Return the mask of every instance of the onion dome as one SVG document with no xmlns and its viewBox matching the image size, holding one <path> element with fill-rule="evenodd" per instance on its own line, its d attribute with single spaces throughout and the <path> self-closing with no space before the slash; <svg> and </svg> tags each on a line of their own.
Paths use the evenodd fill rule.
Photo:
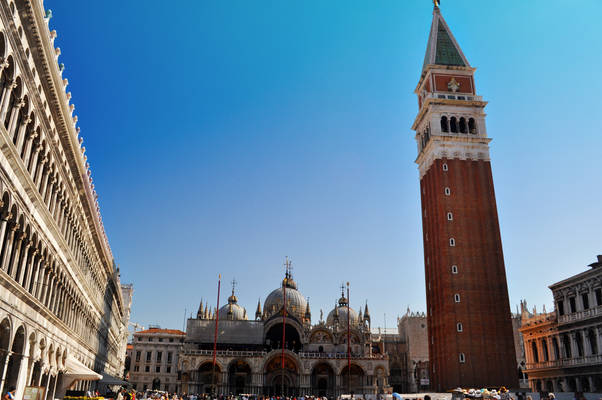
<svg viewBox="0 0 602 400">
<path fill-rule="evenodd" d="M 286 301 L 287 315 L 296 317 L 299 321 L 303 321 L 307 307 L 307 302 L 304 296 L 297 289 L 297 284 L 292 278 L 291 274 L 287 271 L 281 287 L 274 290 L 268 295 L 264 303 L 264 312 L 266 319 L 269 318 L 275 314 L 279 314 L 283 306 L 283 292 L 286 291 Z"/>
<path fill-rule="evenodd" d="M 228 299 L 228 303 L 219 309 L 219 315 L 220 319 L 227 320 L 247 320 L 247 314 L 244 308 L 237 304 L 237 298 L 234 293 L 234 289 L 233 287 L 231 296 Z"/>
<path fill-rule="evenodd" d="M 343 293 L 336 306 L 328 315 L 326 323 L 331 326 L 337 322 L 341 324 L 346 324 L 348 317 L 348 310 L 349 312 L 349 322 L 353 325 L 359 323 L 359 317 L 356 311 L 349 307 L 348 306 L 348 302 Z"/>
</svg>

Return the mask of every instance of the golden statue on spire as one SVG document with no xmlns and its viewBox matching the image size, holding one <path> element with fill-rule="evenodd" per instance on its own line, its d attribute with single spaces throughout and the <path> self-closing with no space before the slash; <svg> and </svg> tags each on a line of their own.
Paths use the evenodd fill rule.
<svg viewBox="0 0 602 400">
<path fill-rule="evenodd" d="M 440 6 L 440 0 L 433 0 L 434 7 L 437 8 Z"/>
</svg>

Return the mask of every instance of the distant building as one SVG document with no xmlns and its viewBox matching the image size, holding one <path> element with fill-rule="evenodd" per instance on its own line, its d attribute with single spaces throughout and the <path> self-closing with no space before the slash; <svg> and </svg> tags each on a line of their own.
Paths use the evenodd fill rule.
<svg viewBox="0 0 602 400">
<path fill-rule="evenodd" d="M 526 303 L 523 303 L 521 332 L 524 338 L 527 362 L 526 369 L 530 386 L 533 391 L 598 392 L 602 390 L 602 257 L 599 254 L 597 262 L 590 264 L 591 269 L 554 284 L 550 286 L 555 301 L 555 310 L 548 313 L 544 311 L 538 314 L 535 308 L 532 313 L 527 310 Z"/>
<path fill-rule="evenodd" d="M 428 335 L 427 318 L 425 313 L 412 312 L 408 309 L 406 314 L 399 319 L 398 324 L 399 333 L 401 340 L 406 346 L 406 364 L 405 366 L 407 386 L 407 392 L 417 392 L 427 390 L 430 386 L 429 370 Z"/>
<path fill-rule="evenodd" d="M 454 37 L 435 2 L 432 23 L 423 65 L 415 92 L 418 98 L 419 111 L 412 126 L 418 146 L 416 162 L 419 166 L 427 305 L 431 388 L 436 391 L 445 391 L 458 387 L 517 387 L 517 380 L 510 306 L 491 167 L 489 147 L 490 138 L 487 133 L 485 107 L 487 103 L 476 91 L 474 74 L 476 69 L 471 66 Z"/>
<path fill-rule="evenodd" d="M 179 354 L 183 345 L 185 333 L 179 330 L 172 329 L 150 328 L 146 330 L 135 332 L 133 337 L 131 358 L 130 381 L 136 390 L 143 391 L 147 389 L 160 390 L 172 392 L 177 391 L 178 372 L 177 367 Z"/>
</svg>

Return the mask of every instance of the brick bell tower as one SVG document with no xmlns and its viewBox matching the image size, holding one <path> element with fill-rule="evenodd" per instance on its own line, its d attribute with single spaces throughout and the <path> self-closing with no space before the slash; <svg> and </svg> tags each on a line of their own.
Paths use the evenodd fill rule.
<svg viewBox="0 0 602 400">
<path fill-rule="evenodd" d="M 416 130 L 422 211 L 425 272 L 426 278 L 431 388 L 437 391 L 444 391 L 458 387 L 518 387 L 517 370 L 507 284 L 490 161 L 489 146 L 490 139 L 487 134 L 484 109 L 487 103 L 476 92 L 474 78 L 475 68 L 471 67 L 442 16 L 436 0 L 432 23 L 421 76 L 415 92 L 418 96 L 419 111 L 411 129 Z"/>
</svg>

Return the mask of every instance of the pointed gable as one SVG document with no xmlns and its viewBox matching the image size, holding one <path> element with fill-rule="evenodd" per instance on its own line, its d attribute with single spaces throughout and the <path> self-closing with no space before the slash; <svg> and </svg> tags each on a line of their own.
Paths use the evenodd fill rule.
<svg viewBox="0 0 602 400">
<path fill-rule="evenodd" d="M 423 70 L 430 64 L 454 66 L 461 66 L 468 67 L 470 66 L 468 62 L 445 21 L 440 12 L 439 7 L 435 7 L 433 14 L 433 19 L 423 66 Z"/>
</svg>

